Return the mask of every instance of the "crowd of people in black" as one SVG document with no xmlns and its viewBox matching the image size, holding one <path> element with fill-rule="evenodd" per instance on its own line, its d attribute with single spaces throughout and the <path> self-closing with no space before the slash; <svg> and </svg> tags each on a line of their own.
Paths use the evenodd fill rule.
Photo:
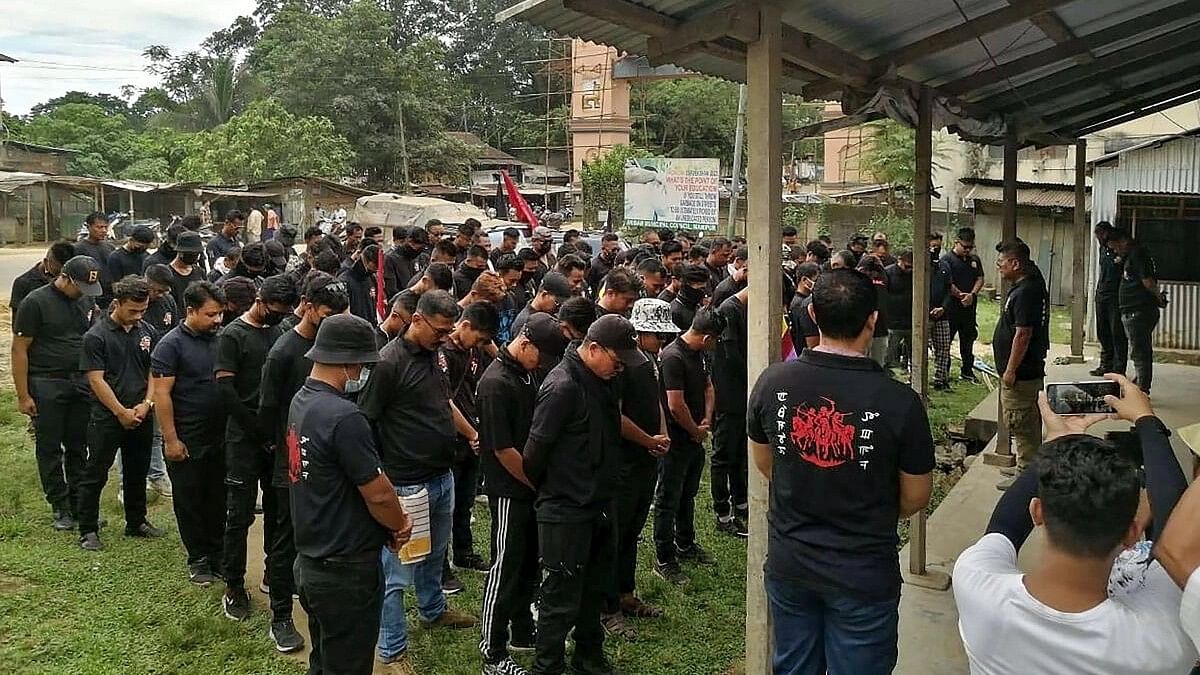
<svg viewBox="0 0 1200 675">
<path fill-rule="evenodd" d="M 910 361 L 913 266 L 929 265 L 934 387 L 948 389 L 952 338 L 962 339 L 962 378 L 973 379 L 974 306 L 984 277 L 971 229 L 960 229 L 945 256 L 935 233 L 922 251 L 892 251 L 885 235 L 856 236 L 840 251 L 825 238 L 803 243 L 785 226 L 782 270 L 750 270 L 744 240 L 647 229 L 636 242 L 605 233 L 596 252 L 577 230 L 556 232 L 504 230 L 496 247 L 477 222 L 392 229 L 389 249 L 381 229 L 347 224 L 344 238 L 282 224 L 268 241 L 246 241 L 242 215 L 234 210 L 206 246 L 195 216 L 169 228 L 153 254 L 154 234 L 139 228 L 114 249 L 102 213 L 90 215 L 86 239 L 52 244 L 45 259 L 13 284 L 13 372 L 19 408 L 33 419 L 39 470 L 56 529 L 78 531 L 80 548 L 102 550 L 99 497 L 118 455 L 127 537 L 163 537 L 146 516 L 147 489 L 171 496 L 190 581 L 200 586 L 223 583 L 222 612 L 241 621 L 254 611 L 246 583 L 249 529 L 261 507 L 264 531 L 262 592 L 270 598 L 270 640 L 284 653 L 305 646 L 292 618 L 294 594 L 308 613 L 312 672 L 369 672 L 377 660 L 398 673 L 412 673 L 404 596 L 415 597 L 419 619 L 429 629 L 479 628 L 483 674 L 518 675 L 528 672 L 511 654 L 534 652 L 532 673 L 558 675 L 569 665 L 575 673 L 613 673 L 603 647 L 607 636 L 636 639 L 634 621 L 663 614 L 636 594 L 637 544 L 651 521 L 655 574 L 671 584 L 687 585 L 692 567 L 715 562 L 696 536 L 696 505 L 707 460 L 717 531 L 746 538 L 748 457 L 772 480 L 768 590 L 775 619 L 777 672 L 877 673 L 894 661 L 898 587 L 895 522 L 929 502 L 933 445 L 922 401 L 887 370 Z M 1011 286 L 996 334 L 1005 390 L 1025 392 L 1022 382 L 1041 379 L 1048 338 L 1048 298 L 1027 246 L 1017 240 L 999 245 L 997 266 Z M 779 279 L 794 355 L 750 384 L 746 370 L 749 274 Z M 459 572 L 486 572 L 479 618 L 446 601 L 462 589 Z M 471 512 L 482 494 L 492 515 L 489 542 L 475 542 Z"/>
</svg>

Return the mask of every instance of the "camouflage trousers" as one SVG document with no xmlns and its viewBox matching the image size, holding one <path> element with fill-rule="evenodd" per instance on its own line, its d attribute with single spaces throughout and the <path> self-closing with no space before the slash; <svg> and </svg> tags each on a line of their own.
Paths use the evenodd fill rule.
<svg viewBox="0 0 1200 675">
<path fill-rule="evenodd" d="M 1044 378 L 1039 378 L 1034 380 L 1019 380 L 1011 386 L 1001 383 L 1000 395 L 1009 435 L 1012 440 L 1019 467 L 1024 468 L 1030 464 L 1041 444 L 1042 432 L 1042 421 L 1037 403 L 1038 395 L 1044 385 Z"/>
</svg>

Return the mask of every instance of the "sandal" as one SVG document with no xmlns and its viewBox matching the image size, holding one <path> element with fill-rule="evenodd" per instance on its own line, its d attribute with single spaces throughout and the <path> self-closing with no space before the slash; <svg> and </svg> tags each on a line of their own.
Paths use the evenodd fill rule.
<svg viewBox="0 0 1200 675">
<path fill-rule="evenodd" d="M 644 602 L 635 596 L 631 600 L 627 601 L 622 600 L 620 603 L 620 610 L 625 615 L 637 618 L 658 618 L 662 616 L 664 612 L 662 608 Z"/>
<path fill-rule="evenodd" d="M 635 641 L 637 637 L 637 631 L 635 627 L 626 622 L 623 614 L 619 612 L 611 615 L 606 615 L 602 617 L 602 623 L 605 630 L 609 635 L 621 638 L 628 641 Z"/>
</svg>

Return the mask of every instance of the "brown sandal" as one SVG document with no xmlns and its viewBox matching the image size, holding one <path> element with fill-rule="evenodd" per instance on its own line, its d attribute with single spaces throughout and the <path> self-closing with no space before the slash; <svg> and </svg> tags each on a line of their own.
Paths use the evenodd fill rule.
<svg viewBox="0 0 1200 675">
<path fill-rule="evenodd" d="M 623 614 L 619 612 L 618 613 L 602 616 L 602 622 L 603 626 L 607 633 L 615 637 L 619 637 L 627 641 L 635 641 L 637 638 L 637 631 L 635 627 L 626 622 Z"/>
<path fill-rule="evenodd" d="M 634 596 L 630 601 L 621 600 L 620 605 L 621 612 L 628 616 L 639 618 L 660 618 L 664 613 L 662 608 L 643 602 L 641 599 Z"/>
</svg>

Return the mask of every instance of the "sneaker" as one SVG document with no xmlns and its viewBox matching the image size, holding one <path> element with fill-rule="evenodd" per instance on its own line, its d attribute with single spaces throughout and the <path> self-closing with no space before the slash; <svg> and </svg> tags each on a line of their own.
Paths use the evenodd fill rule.
<svg viewBox="0 0 1200 675">
<path fill-rule="evenodd" d="M 951 391 L 951 384 L 947 381 L 935 381 L 932 386 L 934 390 L 939 391 Z"/>
<path fill-rule="evenodd" d="M 482 675 L 528 675 L 528 671 L 514 661 L 510 656 L 501 661 L 496 663 L 484 663 L 482 669 Z"/>
<path fill-rule="evenodd" d="M 699 545 L 694 543 L 689 547 L 685 549 L 679 549 L 678 556 L 681 561 L 708 565 L 716 563 L 716 559 Z"/>
<path fill-rule="evenodd" d="M 1096 377 L 1101 377 L 1106 374 L 1109 370 L 1101 366 L 1089 371 L 1089 375 Z"/>
<path fill-rule="evenodd" d="M 81 536 L 79 540 L 79 545 L 81 549 L 94 552 L 103 550 L 104 546 L 99 538 L 97 533 L 93 532 L 89 532 Z"/>
<path fill-rule="evenodd" d="M 996 484 L 996 488 L 1000 491 L 1007 491 L 1016 481 L 1017 477 L 1015 475 L 1010 477 L 1009 477 L 1002 480 Z"/>
<path fill-rule="evenodd" d="M 74 530 L 78 527 L 78 523 L 69 511 L 61 510 L 54 512 L 54 518 L 52 526 L 55 530 L 62 531 Z"/>
<path fill-rule="evenodd" d="M 682 570 L 678 562 L 673 561 L 666 563 L 656 563 L 654 570 L 655 574 L 672 585 L 681 586 L 687 584 L 690 580 Z"/>
<path fill-rule="evenodd" d="M 477 618 L 455 609 L 448 607 L 435 621 L 422 623 L 427 628 L 449 628 L 453 629 L 468 628 L 474 627 L 479 623 Z"/>
<path fill-rule="evenodd" d="M 491 569 L 491 564 L 480 556 L 474 553 L 469 554 L 461 557 L 455 557 L 454 566 L 459 569 L 478 571 L 487 571 Z"/>
<path fill-rule="evenodd" d="M 304 648 L 306 642 L 296 629 L 292 619 L 287 619 L 282 621 L 272 622 L 269 629 L 269 636 L 274 643 L 276 650 L 282 653 L 290 653 Z"/>
<path fill-rule="evenodd" d="M 147 488 L 157 493 L 161 496 L 167 498 L 172 498 L 172 484 L 168 476 L 164 476 L 160 478 L 147 480 Z"/>
<path fill-rule="evenodd" d="M 202 587 L 207 587 L 217 580 L 207 562 L 194 565 L 189 566 L 189 581 L 193 584 Z"/>
<path fill-rule="evenodd" d="M 126 527 L 124 534 L 128 537 L 145 538 L 160 538 L 166 535 L 165 530 L 156 527 L 147 521 L 142 521 L 144 522 L 135 528 Z"/>
<path fill-rule="evenodd" d="M 745 524 L 735 517 L 730 516 L 726 521 L 718 518 L 717 525 L 717 530 L 727 535 L 739 538 L 746 538 L 749 534 Z"/>
<path fill-rule="evenodd" d="M 602 654 L 596 657 L 580 657 L 577 651 L 571 661 L 571 671 L 577 675 L 616 675 L 616 671 L 606 656 Z"/>
<path fill-rule="evenodd" d="M 963 373 L 961 376 L 961 380 L 974 384 L 979 384 L 979 380 L 974 373 Z"/>
<path fill-rule="evenodd" d="M 452 571 L 446 570 L 443 573 L 443 579 L 442 586 L 443 592 L 447 595 L 454 595 L 460 593 L 464 590 L 464 586 Z"/>
<path fill-rule="evenodd" d="M 240 621 L 246 620 L 251 615 L 251 606 L 249 597 L 245 590 L 241 588 L 227 588 L 223 596 L 222 600 L 224 615 L 231 620 Z"/>
<path fill-rule="evenodd" d="M 415 669 L 412 665 L 406 651 L 389 658 L 380 658 L 379 661 L 383 666 L 378 670 L 389 675 L 418 675 Z"/>
</svg>

